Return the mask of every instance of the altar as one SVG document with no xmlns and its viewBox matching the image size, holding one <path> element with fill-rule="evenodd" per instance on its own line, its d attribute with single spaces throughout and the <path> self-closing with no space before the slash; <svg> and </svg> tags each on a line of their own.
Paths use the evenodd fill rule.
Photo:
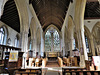
<svg viewBox="0 0 100 75">
<path fill-rule="evenodd" d="M 45 52 L 47 58 L 48 57 L 59 57 L 61 52 Z"/>
</svg>

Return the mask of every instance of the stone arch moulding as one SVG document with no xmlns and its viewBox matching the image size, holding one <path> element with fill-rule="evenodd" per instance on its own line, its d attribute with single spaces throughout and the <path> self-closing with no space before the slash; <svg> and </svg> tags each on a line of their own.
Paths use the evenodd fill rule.
<svg viewBox="0 0 100 75">
<path fill-rule="evenodd" d="M 28 11 L 27 2 L 24 0 L 14 0 L 18 11 L 20 22 L 20 32 L 26 31 L 27 33 L 29 29 L 29 16 Z"/>
<path fill-rule="evenodd" d="M 94 40 L 95 38 L 95 42 L 98 46 L 100 43 L 100 22 L 97 22 L 94 26 L 92 30 L 92 33 Z"/>
<path fill-rule="evenodd" d="M 87 35 L 88 39 L 91 34 L 90 30 L 84 25 L 84 29 L 86 33 L 85 34 Z"/>
<path fill-rule="evenodd" d="M 96 26 L 100 26 L 100 22 L 98 22 L 93 26 L 92 30 L 92 34 Z"/>
</svg>

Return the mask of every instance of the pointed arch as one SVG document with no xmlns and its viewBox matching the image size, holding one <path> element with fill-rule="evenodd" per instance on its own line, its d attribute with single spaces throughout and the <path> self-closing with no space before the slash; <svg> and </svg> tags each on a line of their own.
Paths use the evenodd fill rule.
<svg viewBox="0 0 100 75">
<path fill-rule="evenodd" d="M 2 44 L 1 42 L 0 44 L 6 45 L 7 43 L 7 38 L 9 34 L 8 35 L 8 30 L 7 26 L 3 25 L 0 27 L 0 33 L 3 33 L 1 35 L 2 39 L 2 42 L 1 40 Z M 2 35 L 3 34 L 3 37 Z"/>
</svg>

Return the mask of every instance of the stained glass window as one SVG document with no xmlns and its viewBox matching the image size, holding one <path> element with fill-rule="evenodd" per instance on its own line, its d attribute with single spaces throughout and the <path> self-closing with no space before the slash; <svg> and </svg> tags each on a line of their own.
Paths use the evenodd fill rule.
<svg viewBox="0 0 100 75">
<path fill-rule="evenodd" d="M 60 51 L 60 39 L 59 34 L 56 29 L 53 34 L 53 38 L 54 42 L 53 40 L 54 46 L 54 51 Z"/>
<path fill-rule="evenodd" d="M 59 34 L 56 29 L 51 29 L 53 30 L 49 29 L 48 30 L 45 35 L 45 51 L 60 51 L 60 38 Z M 52 49 L 54 50 L 51 50 Z"/>
<path fill-rule="evenodd" d="M 73 42 L 74 48 L 75 50 L 76 48 L 75 38 Z"/>
<path fill-rule="evenodd" d="M 50 30 L 48 30 L 45 35 L 45 50 L 47 51 L 51 51 L 51 33 L 48 31 Z"/>
<path fill-rule="evenodd" d="M 0 44 L 3 44 L 4 40 L 4 29 L 2 28 L 0 28 Z"/>
<path fill-rule="evenodd" d="M 89 53 L 90 52 L 89 47 L 88 40 L 87 36 L 85 36 L 85 40 L 87 52 Z"/>
<path fill-rule="evenodd" d="M 29 46 L 30 51 L 32 48 L 32 41 L 30 41 Z"/>
</svg>

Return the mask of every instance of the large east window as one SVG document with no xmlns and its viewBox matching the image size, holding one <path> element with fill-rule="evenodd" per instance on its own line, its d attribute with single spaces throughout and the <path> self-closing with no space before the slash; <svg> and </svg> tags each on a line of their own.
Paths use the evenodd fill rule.
<svg viewBox="0 0 100 75">
<path fill-rule="evenodd" d="M 60 38 L 59 34 L 57 30 L 53 28 L 54 29 L 48 29 L 46 33 L 45 34 L 45 51 L 60 51 Z"/>
</svg>

